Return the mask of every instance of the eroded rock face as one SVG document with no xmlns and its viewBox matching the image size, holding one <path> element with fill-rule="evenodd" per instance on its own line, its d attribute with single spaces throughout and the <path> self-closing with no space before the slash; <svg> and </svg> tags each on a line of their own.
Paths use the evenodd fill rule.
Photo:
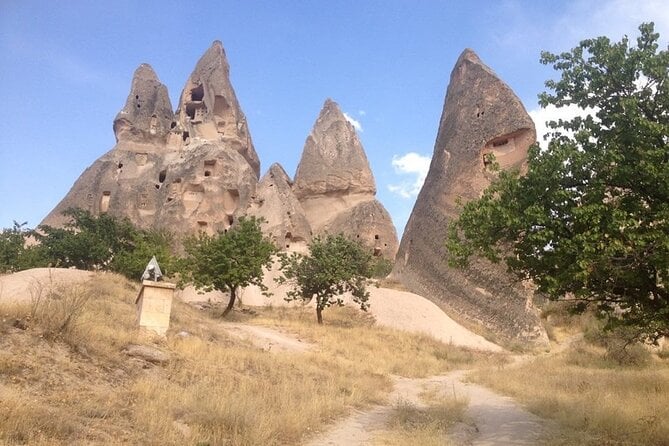
<svg viewBox="0 0 669 446">
<path fill-rule="evenodd" d="M 450 312 L 480 324 L 505 338 L 545 342 L 546 336 L 532 303 L 532 292 L 507 275 L 504 266 L 491 264 L 485 261 L 474 262 L 467 270 L 451 269 L 446 264 L 447 255 L 444 244 L 448 222 L 459 214 L 458 197 L 464 202 L 478 197 L 490 182 L 491 174 L 487 169 L 488 153 L 494 153 L 497 162 L 504 168 L 523 167 L 529 146 L 535 141 L 536 135 L 533 123 L 520 101 L 510 88 L 470 50 L 465 50 L 459 58 L 452 72 L 430 168 L 407 225 L 400 245 L 393 274 L 412 291 L 432 299 Z"/>
<path fill-rule="evenodd" d="M 151 66 L 147 64 L 142 64 L 136 69 L 132 81 L 131 89 L 124 107 L 117 115 L 113 124 L 114 133 L 119 146 L 125 143 L 134 144 L 142 144 L 164 146 L 173 118 L 173 111 L 169 98 L 167 88 L 162 84 Z"/>
<path fill-rule="evenodd" d="M 302 206 L 314 234 L 328 232 L 333 233 L 342 232 L 361 241 L 374 250 L 376 254 L 391 258 L 395 255 L 397 248 L 397 238 L 395 228 L 387 212 L 375 197 L 376 190 L 374 178 L 363 148 L 352 125 L 348 122 L 336 103 L 328 98 L 325 103 L 315 124 L 305 143 L 301 159 L 296 172 L 293 189 Z"/>
<path fill-rule="evenodd" d="M 269 236 L 279 248 L 286 250 L 303 251 L 311 239 L 311 229 L 301 205 L 294 194 L 292 188 L 292 182 L 281 165 L 275 163 L 270 168 L 268 172 L 263 176 L 258 185 L 255 196 L 247 212 L 248 215 L 265 218 L 262 226 L 263 232 Z"/>
<path fill-rule="evenodd" d="M 179 133 L 172 144 L 180 145 L 179 141 L 189 142 L 198 138 L 210 141 L 219 141 L 240 153 L 251 166 L 258 177 L 260 172 L 260 163 L 252 142 L 245 115 L 242 111 L 229 78 L 229 67 L 221 41 L 215 41 L 198 62 L 182 91 L 178 108 L 176 114 L 175 133 Z"/>
<path fill-rule="evenodd" d="M 165 228 L 179 236 L 201 230 L 210 233 L 229 228 L 240 216 L 245 214 L 257 187 L 259 163 L 242 113 L 228 78 L 229 68 L 220 42 L 215 42 L 198 63 L 184 90 L 177 121 L 172 112 L 166 87 L 162 85 L 151 67 L 143 63 L 136 71 L 126 104 L 113 122 L 118 145 L 94 162 L 79 178 L 65 197 L 41 223 L 59 227 L 66 221 L 61 213 L 72 206 L 86 209 L 97 215 L 104 213 L 128 218 L 141 228 Z M 188 115 L 194 103 L 202 113 L 193 118 Z M 195 97 L 193 90 L 202 91 L 202 97 Z"/>
</svg>

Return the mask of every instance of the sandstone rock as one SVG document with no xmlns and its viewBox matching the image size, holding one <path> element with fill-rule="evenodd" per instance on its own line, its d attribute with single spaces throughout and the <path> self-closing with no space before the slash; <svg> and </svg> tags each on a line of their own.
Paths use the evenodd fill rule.
<svg viewBox="0 0 669 446">
<path fill-rule="evenodd" d="M 129 97 L 125 106 L 115 119 L 114 127 L 118 141 L 115 147 L 96 161 L 80 176 L 66 196 L 45 219 L 42 223 L 60 227 L 65 221 L 62 212 L 71 207 L 86 209 L 96 215 L 108 213 L 117 217 L 126 217 L 141 228 L 165 228 L 179 236 L 202 230 L 209 233 L 229 228 L 246 211 L 257 184 L 258 160 L 250 140 L 244 119 L 227 76 L 228 67 L 220 42 L 215 42 L 199 62 L 184 91 L 184 97 L 194 88 L 201 88 L 206 94 L 199 102 L 205 112 L 210 105 L 211 113 L 202 115 L 202 121 L 196 123 L 189 119 L 182 123 L 196 136 L 183 138 L 185 130 L 173 120 L 166 89 L 158 80 L 151 67 L 142 64 L 135 72 Z M 216 132 L 215 138 L 205 139 L 206 127 L 222 125 L 223 121 L 214 119 L 236 119 L 235 131 Z M 181 102 L 183 109 L 192 104 L 193 100 Z M 215 107 L 224 103 L 231 105 L 226 108 Z M 175 135 L 180 143 L 174 144 Z M 251 165 L 245 156 L 250 157 Z"/>
<path fill-rule="evenodd" d="M 478 197 L 490 181 L 490 174 L 486 169 L 486 153 L 494 153 L 497 161 L 503 168 L 522 167 L 526 159 L 527 149 L 535 140 L 536 135 L 533 123 L 520 101 L 508 86 L 470 50 L 465 50 L 459 58 L 451 75 L 430 169 L 406 227 L 397 256 L 393 274 L 410 290 L 434 300 L 450 313 L 480 324 L 504 338 L 545 342 L 546 337 L 532 303 L 532 291 L 524 287 L 507 274 L 504 267 L 477 260 L 466 271 L 447 267 L 444 243 L 448 221 L 459 214 L 458 197 L 464 201 Z"/>
<path fill-rule="evenodd" d="M 135 72 L 132 81 L 131 89 L 124 107 L 115 118 L 113 126 L 117 143 L 122 144 L 128 142 L 139 144 L 153 144 L 164 145 L 173 119 L 173 111 L 169 98 L 167 89 L 158 79 L 156 74 L 151 66 L 147 64 L 141 64 Z"/>
<path fill-rule="evenodd" d="M 129 344 L 123 351 L 126 355 L 143 360 L 144 361 L 156 364 L 166 364 L 169 360 L 169 355 L 161 350 L 157 348 L 145 345 L 133 344 Z"/>
<path fill-rule="evenodd" d="M 301 205 L 295 196 L 292 189 L 292 182 L 280 164 L 274 163 L 263 177 L 256 189 L 256 195 L 247 212 L 250 215 L 264 218 L 263 232 L 273 239 L 276 245 L 282 249 L 291 250 L 302 250 L 311 239 L 311 229 Z"/>
<path fill-rule="evenodd" d="M 352 125 L 348 122 L 336 103 L 328 98 L 325 103 L 315 124 L 306 141 L 300 162 L 298 166 L 293 187 L 295 194 L 304 208 L 307 219 L 314 233 L 341 232 L 358 239 L 374 250 L 377 255 L 382 255 L 392 258 L 397 250 L 397 238 L 395 229 L 388 213 L 375 198 L 376 189 L 373 175 L 363 148 Z"/>
<path fill-rule="evenodd" d="M 220 141 L 227 147 L 238 151 L 251 166 L 258 179 L 260 171 L 260 163 L 252 142 L 245 116 L 240 107 L 229 78 L 229 66 L 221 42 L 216 40 L 200 59 L 182 91 L 178 108 L 176 112 L 178 120 L 175 124 L 174 132 L 181 135 L 172 138 L 176 145 L 189 142 L 198 138 L 209 141 Z"/>
</svg>

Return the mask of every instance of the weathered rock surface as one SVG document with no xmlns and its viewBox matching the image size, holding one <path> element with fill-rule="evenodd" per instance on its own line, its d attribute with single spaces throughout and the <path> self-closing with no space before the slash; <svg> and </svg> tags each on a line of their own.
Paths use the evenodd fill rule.
<svg viewBox="0 0 669 446">
<path fill-rule="evenodd" d="M 447 223 L 459 213 L 457 198 L 467 201 L 479 196 L 490 181 L 490 174 L 486 169 L 486 153 L 494 153 L 497 161 L 503 168 L 522 168 L 529 147 L 535 140 L 536 135 L 533 123 L 520 101 L 510 88 L 470 50 L 465 50 L 459 58 L 452 72 L 430 168 L 407 225 L 400 245 L 393 274 L 412 291 L 432 299 L 450 313 L 480 324 L 504 338 L 545 342 L 546 336 L 532 303 L 532 292 L 510 277 L 503 266 L 481 261 L 474 262 L 467 270 L 451 269 L 446 264 L 447 255 L 444 244 Z"/>
<path fill-rule="evenodd" d="M 147 64 L 141 64 L 134 73 L 130 92 L 124 107 L 115 118 L 113 126 L 117 142 L 120 146 L 126 143 L 154 145 L 164 146 L 173 118 L 173 111 L 166 87 L 159 80 L 152 67 Z"/>
<path fill-rule="evenodd" d="M 94 162 L 80 177 L 66 196 L 41 223 L 56 226 L 64 224 L 62 212 L 70 207 L 79 207 L 97 214 L 107 213 L 119 217 L 126 217 L 142 228 L 165 228 L 178 235 L 203 230 L 210 233 L 228 228 L 240 216 L 245 214 L 257 184 L 259 162 L 251 141 L 246 122 L 228 78 L 229 68 L 220 42 L 215 42 L 199 61 L 182 94 L 178 121 L 174 119 L 165 86 L 161 84 L 150 66 L 143 64 L 136 70 L 127 102 L 113 123 L 118 143 L 113 149 Z M 196 118 L 188 115 L 194 105 L 199 111 Z M 202 97 L 194 96 L 201 91 Z"/>
<path fill-rule="evenodd" d="M 260 173 L 260 162 L 252 142 L 245 115 L 241 109 L 229 78 L 229 67 L 221 41 L 215 41 L 200 59 L 182 91 L 176 115 L 179 121 L 175 123 L 176 133 L 181 132 L 181 137 L 171 138 L 178 145 L 180 140 L 185 142 L 192 141 L 198 138 L 210 141 L 220 141 L 227 147 L 238 151 L 252 167 L 258 178 Z"/>
<path fill-rule="evenodd" d="M 301 205 L 292 190 L 292 182 L 282 166 L 275 162 L 261 179 L 256 190 L 255 198 L 247 211 L 248 215 L 264 218 L 265 222 L 262 226 L 263 230 L 275 243 L 279 248 L 291 250 L 302 250 L 311 239 L 311 229 Z"/>
<path fill-rule="evenodd" d="M 368 246 L 375 249 L 375 254 L 390 258 L 395 255 L 398 243 L 395 229 L 388 213 L 375 198 L 376 186 L 365 152 L 352 125 L 348 122 L 336 103 L 327 99 L 313 128 L 306 140 L 301 159 L 296 172 L 293 189 L 302 206 L 314 234 L 328 232 L 332 233 L 341 232 L 360 240 Z"/>
</svg>

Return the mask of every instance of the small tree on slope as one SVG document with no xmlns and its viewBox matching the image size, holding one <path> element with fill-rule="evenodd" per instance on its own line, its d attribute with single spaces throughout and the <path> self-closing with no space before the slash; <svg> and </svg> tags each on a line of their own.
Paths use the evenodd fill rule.
<svg viewBox="0 0 669 446">
<path fill-rule="evenodd" d="M 498 179 L 485 191 L 480 199 L 467 203 L 459 219 L 451 223 L 447 242 L 451 265 L 463 265 L 472 254 L 478 253 L 494 261 L 502 260 L 523 279 L 531 279 L 552 299 L 572 299 L 578 301 L 577 310 L 593 305 L 607 320 L 609 328 L 624 324 L 635 330 L 638 336 L 654 340 L 669 333 L 669 50 L 658 50 L 658 37 L 652 24 L 642 24 L 636 46 L 631 46 L 627 37 L 614 44 L 604 37 L 582 41 L 577 47 L 563 54 L 542 53 L 541 63 L 550 64 L 562 74 L 560 80 L 548 80 L 545 85 L 554 92 L 540 95 L 541 106 L 577 106 L 584 114 L 569 120 L 548 123 L 553 130 L 547 150 L 530 149 L 527 174 L 521 178 L 516 172 L 500 172 Z"/>
<path fill-rule="evenodd" d="M 215 235 L 211 236 L 201 231 L 198 235 L 186 239 L 184 245 L 187 256 L 181 262 L 181 269 L 184 283 L 193 283 L 195 287 L 206 291 L 217 290 L 230 293 L 230 301 L 222 314 L 223 318 L 231 311 L 236 300 L 238 287 L 256 285 L 266 292 L 266 287 L 262 284 L 263 272 L 263 267 L 270 267 L 272 263 L 272 255 L 276 252 L 276 248 L 269 240 L 264 237 L 260 228 L 260 221 L 253 218 L 240 218 L 237 224 L 225 232 L 219 232 Z"/>
<path fill-rule="evenodd" d="M 289 256 L 285 255 L 280 258 L 283 276 L 278 279 L 278 283 L 287 283 L 293 287 L 287 294 L 286 301 L 302 300 L 308 302 L 315 298 L 318 324 L 323 324 L 322 311 L 333 304 L 343 305 L 343 293 L 350 292 L 355 303 L 360 305 L 361 310 L 365 311 L 369 306 L 368 302 L 369 294 L 365 288 L 372 273 L 373 264 L 371 254 L 358 243 L 348 239 L 343 234 L 321 237 L 315 237 L 309 245 L 309 255 L 305 256 L 295 253 Z"/>
</svg>

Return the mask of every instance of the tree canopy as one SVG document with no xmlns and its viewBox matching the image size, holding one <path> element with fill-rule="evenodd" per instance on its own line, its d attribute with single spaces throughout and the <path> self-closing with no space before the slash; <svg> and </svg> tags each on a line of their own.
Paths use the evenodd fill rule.
<svg viewBox="0 0 669 446">
<path fill-rule="evenodd" d="M 502 172 L 480 199 L 465 204 L 461 216 L 450 224 L 447 245 L 452 265 L 464 265 L 472 254 L 480 254 L 494 261 L 503 260 L 521 279 L 530 279 L 551 299 L 569 299 L 577 302 L 577 310 L 593 307 L 607 319 L 609 327 L 624 325 L 632 327 L 642 337 L 653 339 L 669 334 L 669 49 L 660 49 L 653 24 L 642 24 L 634 46 L 626 36 L 619 42 L 612 42 L 606 37 L 585 40 L 570 51 L 560 54 L 542 53 L 541 62 L 560 72 L 560 79 L 546 81 L 547 92 L 540 94 L 541 106 L 577 107 L 581 112 L 572 119 L 549 122 L 548 147 L 542 151 L 537 144 L 529 150 L 528 171 L 523 177 L 517 172 Z"/>
<path fill-rule="evenodd" d="M 277 248 L 263 234 L 260 227 L 261 220 L 250 218 L 240 218 L 237 223 L 225 232 L 221 231 L 214 235 L 209 235 L 203 232 L 188 238 L 184 242 L 186 256 L 182 263 L 183 283 L 193 283 L 196 288 L 207 291 L 216 290 L 230 293 L 230 300 L 222 315 L 224 317 L 231 311 L 236 300 L 237 288 L 252 285 L 260 287 L 263 292 L 267 290 L 262 281 L 263 277 L 263 267 L 269 268 L 272 263 L 272 257 Z"/>
<path fill-rule="evenodd" d="M 374 264 L 371 254 L 357 242 L 348 239 L 343 234 L 333 235 L 316 236 L 309 245 L 309 254 L 305 256 L 297 253 L 280 257 L 283 276 L 278 279 L 279 283 L 288 283 L 292 288 L 287 294 L 286 301 L 298 300 L 309 301 L 315 298 L 316 302 L 317 322 L 322 325 L 322 310 L 334 304 L 343 305 L 343 294 L 350 291 L 353 300 L 363 310 L 367 310 L 369 294 L 366 289 L 367 281 L 372 275 Z"/>
</svg>

